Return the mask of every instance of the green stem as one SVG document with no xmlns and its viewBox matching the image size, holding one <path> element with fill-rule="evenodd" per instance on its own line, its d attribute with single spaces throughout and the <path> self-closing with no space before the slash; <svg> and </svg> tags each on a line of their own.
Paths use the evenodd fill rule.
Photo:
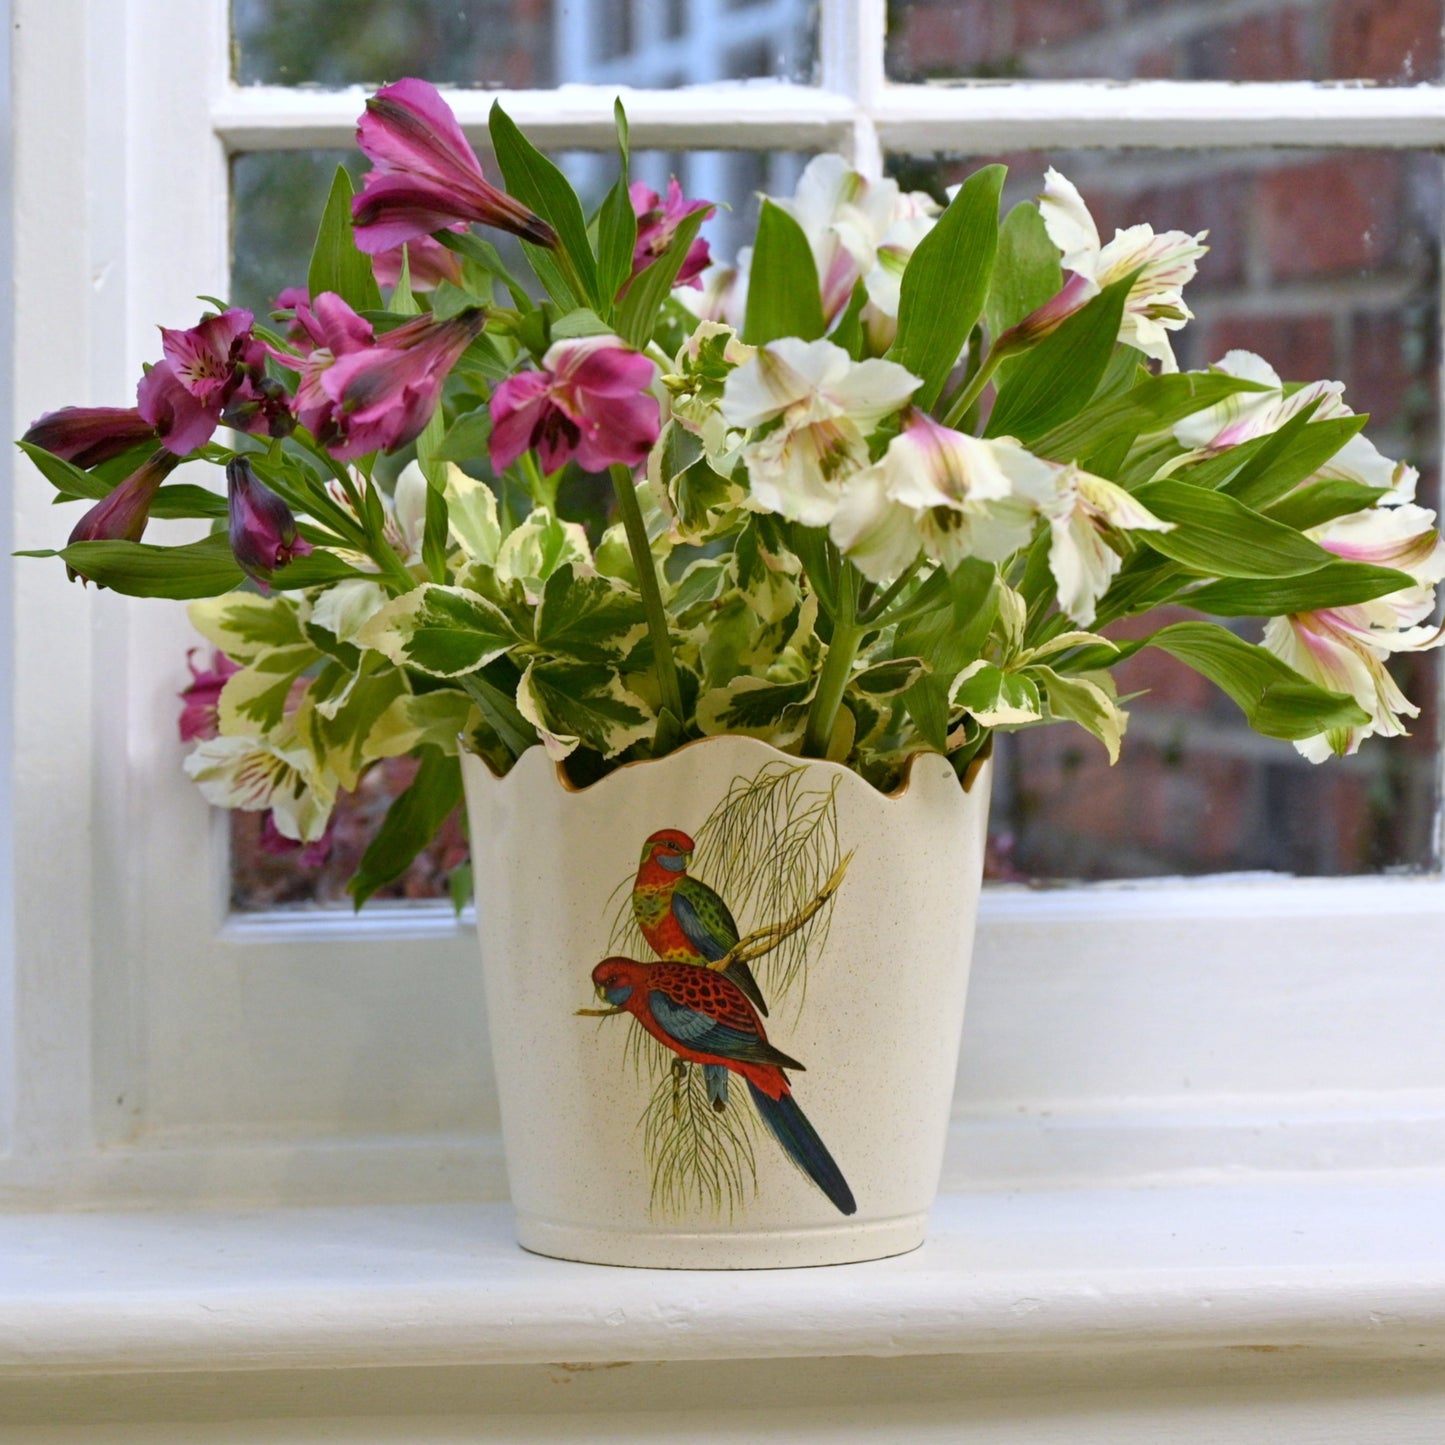
<svg viewBox="0 0 1445 1445">
<path fill-rule="evenodd" d="M 836 719 L 851 672 L 857 649 L 866 629 L 857 619 L 857 591 L 859 575 L 854 567 L 845 565 L 840 571 L 837 607 L 833 624 L 833 630 L 815 694 L 809 710 L 802 746 L 802 755 L 808 757 L 826 757 Z"/>
<path fill-rule="evenodd" d="M 915 577 L 922 564 L 921 554 L 905 570 L 866 610 L 859 621 L 870 627 L 877 624 L 908 583 Z"/>
<path fill-rule="evenodd" d="M 945 426 L 956 427 L 968 410 L 977 399 L 1004 358 L 1003 354 L 996 348 L 989 352 L 977 370 L 958 395 L 949 405 L 943 420 Z"/>
<path fill-rule="evenodd" d="M 609 470 L 637 576 L 654 655 L 654 670 L 662 707 L 670 712 L 680 725 L 684 719 L 682 699 L 660 587 L 644 520 L 637 500 L 631 469 L 615 463 Z"/>
</svg>

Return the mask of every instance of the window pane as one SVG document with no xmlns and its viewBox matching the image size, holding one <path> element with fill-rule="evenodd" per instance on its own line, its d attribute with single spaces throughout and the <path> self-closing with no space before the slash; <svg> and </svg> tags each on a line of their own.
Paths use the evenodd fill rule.
<svg viewBox="0 0 1445 1445">
<path fill-rule="evenodd" d="M 988 0 L 890 0 L 887 63 L 889 78 L 902 81 L 986 78 L 1242 80 L 1247 81 L 1355 79 L 1403 85 L 1436 80 L 1441 76 L 1442 0 L 1261 0 L 1249 5 L 1224 5 L 1214 0 Z"/>
<path fill-rule="evenodd" d="M 808 82 L 814 70 L 816 13 L 813 0 L 529 0 L 231 0 L 236 79 L 243 83 L 348 85 L 375 84 L 413 74 L 442 85 L 539 89 L 569 82 L 663 88 L 728 79 L 774 78 Z"/>
<path fill-rule="evenodd" d="M 282 288 L 305 283 L 308 259 L 331 174 L 343 163 L 359 178 L 367 163 L 352 150 L 247 153 L 233 160 L 232 301 L 265 316 Z M 351 906 L 343 888 L 392 799 L 408 785 L 413 768 L 407 759 L 398 759 L 371 770 L 354 796 L 344 796 L 337 808 L 330 855 L 312 867 L 294 851 L 272 852 L 284 844 L 262 828 L 260 815 L 234 812 L 231 819 L 232 906 L 245 911 L 284 904 L 317 903 Z M 676 175 L 688 196 L 725 202 L 703 228 L 716 257 L 731 259 L 757 226 L 758 193 L 791 194 L 808 156 L 795 153 L 637 151 L 632 154 L 632 176 L 660 191 Z M 466 855 L 457 817 L 398 883 L 378 893 L 378 898 L 445 898 L 449 873 Z M 615 156 L 571 151 L 555 157 L 579 191 L 589 211 L 599 203 L 615 176 Z M 599 524 L 609 489 L 588 489 L 585 477 L 563 493 L 564 513 Z M 520 273 L 520 251 L 511 237 L 493 233 L 492 238 Z"/>
<path fill-rule="evenodd" d="M 1438 508 L 1438 274 L 1442 166 L 1436 155 L 1406 152 L 1173 152 L 1123 150 L 946 160 L 898 156 L 891 167 L 907 185 L 941 187 L 992 159 L 1011 165 L 1005 206 L 1038 192 L 1045 167 L 1052 163 L 1080 187 L 1104 237 L 1136 221 L 1193 232 L 1207 228 L 1212 249 L 1184 294 L 1197 319 L 1174 338 L 1181 368 L 1204 367 L 1234 347 L 1260 352 L 1288 380 L 1341 379 L 1353 409 L 1371 413 L 1370 436 L 1387 456 L 1411 460 L 1421 469 L 1420 502 Z M 1168 657 L 1145 651 L 1115 671 L 1122 694 L 1150 689 L 1132 703 L 1121 763 L 1111 770 L 1099 745 L 1069 727 L 1040 728 L 1001 739 L 994 809 L 995 873 L 1018 878 L 1101 878 L 1269 869 L 1311 876 L 1435 867 L 1438 653 L 1400 656 L 1390 670 L 1422 712 L 1407 739 L 1367 741 L 1356 756 L 1313 766 L 1286 744 L 1253 735 L 1229 700 Z M 1256 641 L 1260 624 L 1245 622 L 1241 633 Z"/>
</svg>

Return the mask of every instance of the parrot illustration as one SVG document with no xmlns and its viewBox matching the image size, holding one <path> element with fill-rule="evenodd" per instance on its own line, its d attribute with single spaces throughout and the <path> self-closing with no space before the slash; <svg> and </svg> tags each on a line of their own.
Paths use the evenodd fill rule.
<svg viewBox="0 0 1445 1445">
<path fill-rule="evenodd" d="M 631 1013 L 651 1035 L 686 1062 L 742 1076 L 760 1116 L 783 1150 L 845 1216 L 857 1212 L 854 1197 L 835 1161 L 793 1097 L 785 1069 L 802 1070 L 804 1066 L 769 1044 L 757 1012 L 742 991 L 726 975 L 689 962 L 644 962 L 613 956 L 596 965 L 591 975 L 596 992 L 613 1008 Z"/>
<path fill-rule="evenodd" d="M 710 887 L 686 872 L 695 848 L 694 840 L 678 829 L 664 829 L 653 833 L 645 842 L 632 896 L 633 913 L 645 940 L 662 961 L 713 965 L 722 960 L 739 941 L 738 927 L 722 898 Z M 769 1011 L 747 962 L 736 959 L 720 972 L 737 986 L 764 1017 Z"/>
</svg>

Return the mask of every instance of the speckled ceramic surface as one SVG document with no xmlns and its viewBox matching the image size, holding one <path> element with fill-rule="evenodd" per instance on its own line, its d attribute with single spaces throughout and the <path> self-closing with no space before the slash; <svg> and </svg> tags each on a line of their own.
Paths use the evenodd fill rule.
<svg viewBox="0 0 1445 1445">
<path fill-rule="evenodd" d="M 596 1263 L 679 1268 L 746 1268 L 843 1263 L 900 1253 L 920 1245 L 938 1180 L 953 1088 L 987 823 L 988 770 L 965 793 L 944 758 L 920 756 L 902 792 L 886 797 L 839 765 L 794 759 L 748 737 L 718 737 L 691 744 L 664 759 L 628 766 L 581 792 L 567 788 L 540 747 L 499 781 L 475 758 L 464 758 L 484 972 L 510 1182 L 521 1245 L 543 1254 Z"/>
</svg>

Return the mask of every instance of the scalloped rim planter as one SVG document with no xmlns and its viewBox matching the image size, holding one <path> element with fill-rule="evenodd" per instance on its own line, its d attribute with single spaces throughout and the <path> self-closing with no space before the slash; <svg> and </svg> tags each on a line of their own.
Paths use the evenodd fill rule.
<svg viewBox="0 0 1445 1445">
<path fill-rule="evenodd" d="M 902 1253 L 920 1246 L 938 1183 L 953 1092 L 986 833 L 990 773 L 984 768 L 965 792 L 944 757 L 920 755 L 898 793 L 885 795 L 839 764 L 799 760 L 747 736 L 722 736 L 691 743 L 664 758 L 625 766 L 584 790 L 571 787 L 541 748 L 529 750 L 501 780 L 470 754 L 463 761 L 477 890 L 478 924 L 507 1165 L 520 1244 L 538 1253 L 585 1262 L 675 1268 L 759 1268 L 852 1262 Z M 618 952 L 613 924 L 627 906 L 643 843 L 660 828 L 696 833 L 734 784 L 780 766 L 799 770 L 798 791 L 835 799 L 838 849 L 854 855 L 833 901 L 825 937 L 809 946 L 805 987 L 774 998 L 765 1026 L 769 1043 L 807 1067 L 788 1074 L 795 1100 L 827 1147 L 856 1199 L 857 1213 L 844 1216 L 754 1117 L 742 1122 L 751 1146 L 742 1192 L 729 1203 L 659 1209 L 641 1121 L 655 1090 L 670 1088 L 666 1069 L 627 1046 L 640 1027 L 632 1017 L 578 1017 L 577 1009 L 599 1006 L 591 981 L 593 965 Z M 744 1080 L 729 1072 L 730 1111 L 753 1110 Z M 708 848 L 700 842 L 688 875 L 709 882 Z M 738 911 L 742 934 L 781 922 Z M 766 957 L 754 966 L 766 994 L 770 979 Z M 634 935 L 632 957 L 656 959 Z"/>
</svg>

